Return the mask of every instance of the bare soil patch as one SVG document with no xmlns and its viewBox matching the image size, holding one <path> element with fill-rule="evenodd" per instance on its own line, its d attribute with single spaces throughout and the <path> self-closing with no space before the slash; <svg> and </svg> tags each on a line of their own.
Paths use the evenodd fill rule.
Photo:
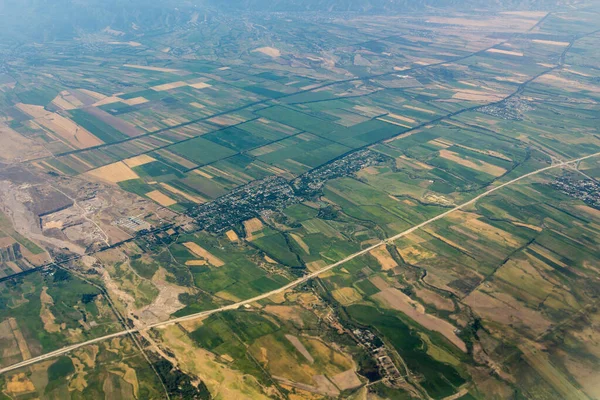
<svg viewBox="0 0 600 400">
<path fill-rule="evenodd" d="M 123 181 L 140 178 L 137 174 L 123 162 L 121 161 L 115 163 L 104 166 L 93 170 L 86 173 L 88 175 L 99 179 L 105 182 L 113 184 Z"/>
<path fill-rule="evenodd" d="M 155 201 L 159 204 L 166 207 L 176 204 L 178 202 L 158 190 L 154 190 L 145 194 L 146 196 Z"/>
<path fill-rule="evenodd" d="M 362 385 L 362 383 L 353 369 L 350 369 L 346 371 L 336 375 L 331 378 L 333 382 L 339 389 L 344 390 L 352 389 Z"/>
<path fill-rule="evenodd" d="M 193 242 L 187 242 L 182 244 L 186 247 L 196 255 L 202 258 L 207 260 L 210 264 L 216 267 L 224 266 L 224 262 L 197 244 Z"/>
<path fill-rule="evenodd" d="M 439 151 L 440 156 L 445 159 L 466 167 L 487 173 L 493 176 L 500 176 L 506 173 L 506 169 L 483 161 L 479 160 L 474 161 L 463 158 L 457 153 L 444 149 Z"/>
<path fill-rule="evenodd" d="M 384 271 L 390 270 L 398 266 L 396 262 L 390 254 L 386 247 L 382 245 L 372 250 L 369 254 L 376 258 L 379 263 Z"/>
<path fill-rule="evenodd" d="M 242 222 L 243 223 L 246 234 L 246 240 L 251 241 L 255 238 L 253 234 L 263 229 L 263 225 L 261 221 L 257 218 L 253 218 Z"/>
<path fill-rule="evenodd" d="M 285 336 L 292 345 L 299 351 L 311 364 L 314 363 L 314 359 L 307 349 L 306 348 L 300 341 L 297 337 L 292 335 L 286 334 Z"/>
<path fill-rule="evenodd" d="M 263 47 L 253 50 L 253 52 L 259 52 L 274 58 L 279 57 L 281 56 L 281 52 L 277 49 L 272 47 Z"/>
<path fill-rule="evenodd" d="M 373 298 L 381 302 L 385 305 L 393 309 L 400 311 L 427 329 L 441 333 L 444 336 L 452 343 L 460 349 L 465 352 L 467 351 L 466 345 L 455 333 L 456 327 L 446 321 L 432 315 L 426 313 L 424 307 L 399 290 L 394 288 L 388 288 L 374 295 Z"/>
</svg>

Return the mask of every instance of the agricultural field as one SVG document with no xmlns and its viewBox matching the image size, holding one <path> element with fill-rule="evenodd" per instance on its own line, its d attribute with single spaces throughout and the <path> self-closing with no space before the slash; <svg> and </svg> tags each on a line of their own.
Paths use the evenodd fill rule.
<svg viewBox="0 0 600 400">
<path fill-rule="evenodd" d="M 600 316 L 598 309 L 600 246 L 599 17 L 596 2 L 528 2 L 510 6 L 475 0 L 452 6 L 440 1 L 351 1 L 216 2 L 205 0 L 194 6 L 177 0 L 157 4 L 60 0 L 61 6 L 28 1 L 2 8 L 0 44 L 0 397 L 14 399 L 367 399 L 600 399 Z"/>
</svg>

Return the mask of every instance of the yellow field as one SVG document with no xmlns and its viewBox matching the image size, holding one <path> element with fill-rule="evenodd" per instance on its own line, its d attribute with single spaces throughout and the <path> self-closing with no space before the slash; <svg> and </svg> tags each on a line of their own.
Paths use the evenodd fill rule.
<svg viewBox="0 0 600 400">
<path fill-rule="evenodd" d="M 381 246 L 372 250 L 369 254 L 376 258 L 379 263 L 384 271 L 392 269 L 398 266 L 396 262 L 392 257 L 385 246 Z"/>
<path fill-rule="evenodd" d="M 187 242 L 182 244 L 186 247 L 196 255 L 202 258 L 207 260 L 210 264 L 216 267 L 224 266 L 224 262 L 204 249 L 196 243 L 192 242 Z"/>
<path fill-rule="evenodd" d="M 205 199 L 195 196 L 191 195 L 180 190 L 165 183 L 160 183 L 161 186 L 170 192 L 174 194 L 179 195 L 192 202 L 197 204 L 204 203 Z"/>
<path fill-rule="evenodd" d="M 506 173 L 506 169 L 480 160 L 474 161 L 468 160 L 462 157 L 457 153 L 444 149 L 439 152 L 440 156 L 445 159 L 466 167 L 487 173 L 493 176 L 500 176 Z"/>
<path fill-rule="evenodd" d="M 136 105 L 143 104 L 149 101 L 149 100 L 143 97 L 138 97 L 130 99 L 122 100 L 122 102 L 128 105 L 132 106 Z"/>
<path fill-rule="evenodd" d="M 380 117 L 379 116 L 378 120 L 395 125 L 403 127 L 409 129 L 411 128 L 411 126 L 404 124 L 401 123 L 397 121 Z"/>
<path fill-rule="evenodd" d="M 410 123 L 414 123 L 417 121 L 411 118 L 407 117 L 406 117 L 392 113 L 389 113 L 387 116 L 392 118 L 395 119 Z"/>
<path fill-rule="evenodd" d="M 208 351 L 196 347 L 191 339 L 180 329 L 176 326 L 171 326 L 160 330 L 165 344 L 175 355 L 183 371 L 199 377 L 207 386 L 215 400 L 221 400 L 250 398 L 260 400 L 265 400 L 269 398 L 261 393 L 260 385 L 253 376 L 244 374 L 237 370 L 229 368 L 226 364 L 217 361 L 217 357 Z"/>
<path fill-rule="evenodd" d="M 25 373 L 17 373 L 10 378 L 6 383 L 6 388 L 7 392 L 14 396 L 18 395 L 22 395 L 28 393 L 32 393 L 36 391 L 33 382 L 27 377 Z"/>
<path fill-rule="evenodd" d="M 541 44 L 545 44 L 550 45 L 564 47 L 569 45 L 569 42 L 552 41 L 550 40 L 533 39 L 532 42 Z"/>
<path fill-rule="evenodd" d="M 263 229 L 263 225 L 261 221 L 257 218 L 253 218 L 242 222 L 243 223 L 246 234 L 246 239 L 250 241 L 251 241 L 255 238 L 253 234 L 258 231 L 262 230 Z"/>
<path fill-rule="evenodd" d="M 494 49 L 490 49 L 486 50 L 487 52 L 494 53 L 509 55 L 517 56 L 521 57 L 525 55 L 521 52 L 498 49 L 492 48 Z"/>
<path fill-rule="evenodd" d="M 433 111 L 426 109 L 409 105 L 403 105 L 403 107 L 409 109 L 426 113 L 431 114 L 435 114 L 435 111 Z"/>
<path fill-rule="evenodd" d="M 197 89 L 202 89 L 207 88 L 213 86 L 204 82 L 197 82 L 199 83 L 189 84 L 190 87 Z"/>
<path fill-rule="evenodd" d="M 153 71 L 162 72 L 167 72 L 172 73 L 179 72 L 179 70 L 166 68 L 155 67 L 138 65 L 128 64 L 124 64 L 124 67 Z"/>
<path fill-rule="evenodd" d="M 176 81 L 178 82 L 174 82 L 155 86 L 149 88 L 155 91 L 165 91 L 189 85 L 186 82 L 182 81 Z"/>
<path fill-rule="evenodd" d="M 132 168 L 150 163 L 151 162 L 156 161 L 154 158 L 148 155 L 144 154 L 138 156 L 123 160 L 124 163 L 130 168 Z"/>
<path fill-rule="evenodd" d="M 205 260 L 189 260 L 185 262 L 185 265 L 190 266 L 203 266 L 208 264 L 209 263 Z"/>
<path fill-rule="evenodd" d="M 145 195 L 159 204 L 166 207 L 176 204 L 177 204 L 177 202 L 163 193 L 158 190 L 154 190 L 145 194 Z"/>
<path fill-rule="evenodd" d="M 106 182 L 112 183 L 116 183 L 128 180 L 136 179 L 140 177 L 123 162 L 120 161 L 115 163 L 104 166 L 88 172 L 86 173 L 91 176 L 99 179 Z"/>
<path fill-rule="evenodd" d="M 45 128 L 56 135 L 67 143 L 77 148 L 81 149 L 95 146 L 103 144 L 101 140 L 85 129 L 79 126 L 72 121 L 58 114 L 47 111 L 40 106 L 19 103 L 15 106 L 35 119 L 35 123 Z"/>
<path fill-rule="evenodd" d="M 497 101 L 504 99 L 504 95 L 487 92 L 474 90 L 462 89 L 456 92 L 452 97 L 454 99 L 464 100 L 471 101 L 492 102 Z"/>
<path fill-rule="evenodd" d="M 343 305 L 348 305 L 361 300 L 362 296 L 354 288 L 348 287 L 337 289 L 332 292 L 333 297 L 340 303 Z"/>
<path fill-rule="evenodd" d="M 309 246 L 301 239 L 303 238 L 296 234 L 290 234 L 290 235 L 294 240 L 305 252 L 305 253 L 310 254 L 310 251 Z"/>
<path fill-rule="evenodd" d="M 228 230 L 226 233 L 226 234 L 228 238 L 231 242 L 238 242 L 239 240 L 239 238 L 236 232 L 232 230 Z"/>
</svg>

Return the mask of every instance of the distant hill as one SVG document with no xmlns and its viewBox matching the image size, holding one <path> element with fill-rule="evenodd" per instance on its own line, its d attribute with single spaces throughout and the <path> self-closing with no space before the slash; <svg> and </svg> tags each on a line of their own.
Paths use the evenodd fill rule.
<svg viewBox="0 0 600 400">
<path fill-rule="evenodd" d="M 477 9 L 494 11 L 509 10 L 546 10 L 553 9 L 562 4 L 584 0 L 198 0 L 194 1 L 184 0 L 5 0 L 0 3 L 0 39 L 11 42 L 46 41 L 69 39 L 81 33 L 97 32 L 109 26 L 114 30 L 132 33 L 137 29 L 143 31 L 170 29 L 187 24 L 195 12 L 201 12 L 206 15 L 236 16 L 248 12 L 344 12 L 397 14 L 435 9 L 470 10 Z"/>
</svg>

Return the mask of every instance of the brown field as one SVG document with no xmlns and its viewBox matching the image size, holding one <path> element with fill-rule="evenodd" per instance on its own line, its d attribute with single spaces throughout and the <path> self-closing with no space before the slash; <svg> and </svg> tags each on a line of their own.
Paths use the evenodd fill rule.
<svg viewBox="0 0 600 400">
<path fill-rule="evenodd" d="M 99 108 L 95 107 L 88 107 L 84 109 L 87 113 L 95 117 L 119 131 L 130 137 L 134 137 L 144 133 L 140 128 L 129 122 L 114 116 L 111 114 Z"/>
<path fill-rule="evenodd" d="M 147 164 L 156 160 L 152 157 L 151 156 L 144 154 L 127 159 L 123 160 L 123 161 L 129 168 L 133 168 L 139 166 Z"/>
<path fill-rule="evenodd" d="M 190 87 L 197 89 L 202 89 L 210 87 L 212 87 L 213 86 L 204 82 L 196 82 L 198 83 L 189 84 Z"/>
<path fill-rule="evenodd" d="M 207 260 L 210 264 L 216 267 L 224 266 L 224 262 L 207 251 L 200 246 L 196 243 L 192 242 L 187 242 L 182 244 L 186 247 L 196 255 L 202 258 Z"/>
<path fill-rule="evenodd" d="M 292 335 L 286 334 L 285 336 L 288 341 L 292 344 L 297 351 L 303 355 L 310 364 L 314 363 L 314 359 L 307 349 L 306 348 L 300 341 L 297 337 Z"/>
<path fill-rule="evenodd" d="M 165 91 L 178 88 L 189 85 L 186 82 L 182 81 L 176 81 L 178 82 L 174 82 L 155 86 L 149 88 L 155 91 Z"/>
<path fill-rule="evenodd" d="M 0 153 L 0 160 L 4 162 L 24 161 L 52 155 L 44 147 L 21 135 L 3 123 L 0 123 L 0 147 L 2 150 Z"/>
<path fill-rule="evenodd" d="M 107 165 L 88 172 L 86 174 L 99 179 L 105 182 L 108 182 L 113 184 L 132 179 L 136 179 L 140 177 L 123 162 L 119 161 L 112 164 Z"/>
<path fill-rule="evenodd" d="M 343 305 L 348 305 L 358 301 L 362 300 L 362 296 L 354 288 L 348 287 L 344 287 L 332 291 L 332 294 L 336 301 Z"/>
<path fill-rule="evenodd" d="M 418 297 L 426 303 L 432 305 L 439 310 L 451 311 L 455 311 L 455 306 L 452 300 L 442 296 L 431 290 L 423 288 L 418 288 L 414 290 L 417 297 Z"/>
<path fill-rule="evenodd" d="M 302 308 L 297 306 L 275 305 L 268 305 L 263 309 L 267 312 L 273 314 L 279 318 L 286 321 L 291 321 L 300 327 L 304 326 L 304 322 L 301 314 Z"/>
<path fill-rule="evenodd" d="M 384 122 L 399 126 L 409 129 L 411 128 L 411 126 L 404 124 L 401 123 L 397 121 L 388 119 L 382 117 L 378 117 L 377 119 Z"/>
<path fill-rule="evenodd" d="M 261 221 L 257 218 L 253 218 L 242 222 L 243 223 L 246 234 L 246 240 L 251 241 L 255 238 L 253 234 L 263 229 L 263 225 Z"/>
<path fill-rule="evenodd" d="M 454 221 L 458 222 L 460 226 L 455 225 L 450 228 L 475 240 L 482 236 L 488 239 L 496 242 L 500 242 L 504 245 L 510 247 L 519 247 L 519 241 L 510 233 L 495 227 L 481 220 L 477 214 L 460 211 L 458 211 L 447 216 Z M 467 232 L 463 229 L 460 228 L 467 228 Z"/>
<path fill-rule="evenodd" d="M 72 121 L 58 114 L 46 111 L 44 107 L 19 103 L 16 106 L 22 111 L 34 118 L 36 123 L 57 135 L 67 143 L 77 148 L 86 148 L 104 144 L 101 140 L 88 131 L 78 125 Z"/>
<path fill-rule="evenodd" d="M 391 255 L 386 247 L 382 245 L 382 246 L 376 248 L 372 250 L 369 254 L 376 258 L 378 262 L 381 266 L 384 271 L 392 269 L 398 266 L 398 265 Z"/>
<path fill-rule="evenodd" d="M 316 261 L 310 262 L 306 264 L 307 267 L 309 271 L 313 272 L 322 268 L 326 266 L 327 265 L 325 261 L 323 260 L 318 260 Z"/>
<path fill-rule="evenodd" d="M 532 42 L 542 44 L 557 46 L 564 47 L 569 45 L 569 42 L 552 41 L 550 40 L 533 39 Z"/>
<path fill-rule="evenodd" d="M 486 155 L 490 155 L 490 156 L 508 161 L 513 161 L 513 160 L 501 153 L 492 150 L 478 149 L 458 144 L 457 146 L 465 149 L 469 150 Z"/>
<path fill-rule="evenodd" d="M 338 374 L 332 377 L 333 382 L 339 389 L 344 390 L 353 389 L 363 384 L 358 377 L 353 369 L 350 369 L 346 371 Z"/>
<path fill-rule="evenodd" d="M 231 242 L 238 242 L 239 240 L 239 238 L 236 232 L 232 230 L 228 230 L 226 233 L 226 235 Z"/>
<path fill-rule="evenodd" d="M 463 302 L 473 308 L 474 311 L 483 318 L 500 323 L 499 324 L 516 326 L 521 325 L 531 330 L 534 335 L 538 335 L 545 331 L 551 324 L 540 312 L 528 308 L 507 294 L 499 293 L 494 293 L 494 297 L 479 290 L 476 290 L 466 297 Z"/>
<path fill-rule="evenodd" d="M 290 235 L 299 246 L 303 249 L 305 253 L 310 254 L 310 250 L 309 246 L 305 243 L 299 235 L 292 233 Z"/>
<path fill-rule="evenodd" d="M 97 107 L 104 105 L 111 104 L 119 102 L 123 102 L 123 99 L 120 98 L 115 96 L 106 96 L 91 105 Z"/>
<path fill-rule="evenodd" d="M 427 329 L 438 332 L 445 337 L 458 348 L 465 352 L 467 351 L 465 343 L 456 335 L 455 331 L 456 327 L 444 320 L 426 313 L 424 307 L 399 290 L 394 288 L 388 288 L 372 296 L 375 299 L 387 306 L 403 313 Z"/>
<path fill-rule="evenodd" d="M 63 110 L 71 110 L 83 106 L 83 103 L 68 91 L 62 91 L 52 100 L 52 104 L 59 108 Z"/>
<path fill-rule="evenodd" d="M 487 52 L 494 53 L 509 55 L 517 56 L 521 57 L 525 55 L 521 52 L 517 51 L 504 50 L 502 49 L 498 49 L 492 48 L 494 49 L 490 49 L 486 50 Z"/>
<path fill-rule="evenodd" d="M 454 152 L 445 149 L 439 151 L 440 156 L 445 159 L 466 167 L 487 173 L 493 176 L 500 176 L 507 172 L 504 168 L 479 160 L 475 161 L 468 160 L 463 158 L 458 154 Z"/>
<path fill-rule="evenodd" d="M 194 203 L 199 204 L 204 203 L 205 201 L 206 200 L 198 196 L 194 196 L 180 190 L 168 184 L 164 183 L 160 183 L 161 186 L 167 190 L 172 193 L 180 196 Z"/>
<path fill-rule="evenodd" d="M 388 283 L 385 280 L 385 279 L 378 275 L 369 278 L 369 281 L 374 285 L 380 290 L 384 290 L 390 287 Z"/>
<path fill-rule="evenodd" d="M 410 123 L 414 123 L 417 121 L 411 118 L 407 117 L 406 117 L 392 113 L 390 113 L 386 115 L 391 118 L 395 119 Z"/>
<path fill-rule="evenodd" d="M 18 373 L 11 376 L 9 380 L 6 383 L 6 391 L 14 396 L 23 395 L 23 394 L 32 393 L 36 391 L 35 387 L 32 381 L 27 377 L 25 373 Z"/>
<path fill-rule="evenodd" d="M 435 114 L 435 111 L 430 110 L 422 108 L 409 105 L 403 105 L 403 107 L 409 109 L 426 113 L 431 114 Z"/>
<path fill-rule="evenodd" d="M 128 64 L 124 64 L 124 67 L 138 69 L 153 71 L 173 73 L 180 72 L 179 70 L 166 68 L 155 67 L 139 65 Z"/>
<path fill-rule="evenodd" d="M 205 260 L 189 260 L 185 262 L 185 265 L 190 266 L 203 266 L 208 264 L 209 263 Z"/>
<path fill-rule="evenodd" d="M 153 200 L 162 206 L 167 207 L 178 203 L 174 200 L 158 190 L 154 190 L 145 194 L 145 196 L 146 196 Z"/>
<path fill-rule="evenodd" d="M 489 102 L 493 102 L 502 100 L 505 96 L 501 94 L 497 94 L 488 92 L 472 90 L 464 89 L 458 91 L 451 97 L 454 99 L 472 101 Z"/>
<path fill-rule="evenodd" d="M 217 361 L 217 357 L 208 351 L 196 347 L 190 338 L 176 326 L 171 326 L 160 330 L 164 342 L 175 355 L 183 371 L 199 377 L 207 386 L 210 392 L 216 400 L 240 399 L 247 398 L 262 400 L 270 399 L 261 392 L 261 386 L 253 376 L 244 374 L 237 370 L 229 368 L 226 364 Z"/>
<path fill-rule="evenodd" d="M 122 102 L 126 104 L 132 106 L 147 103 L 149 100 L 143 97 L 137 97 L 135 98 L 122 100 Z"/>
<path fill-rule="evenodd" d="M 397 160 L 401 162 L 405 162 L 409 164 L 409 165 L 418 169 L 421 169 L 430 170 L 434 168 L 433 166 L 427 164 L 415 159 L 409 158 L 405 156 L 399 156 Z"/>
<path fill-rule="evenodd" d="M 263 47 L 252 50 L 254 52 L 259 52 L 274 58 L 279 57 L 281 56 L 281 52 L 277 49 L 272 47 Z"/>
</svg>

